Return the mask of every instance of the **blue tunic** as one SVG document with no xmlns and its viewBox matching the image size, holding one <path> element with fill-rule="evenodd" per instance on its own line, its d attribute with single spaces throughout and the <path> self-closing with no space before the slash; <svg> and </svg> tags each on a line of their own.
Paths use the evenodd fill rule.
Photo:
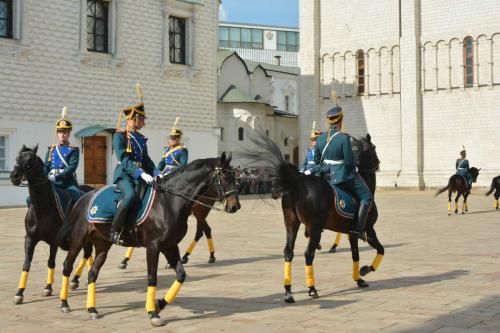
<svg viewBox="0 0 500 333">
<path fill-rule="evenodd" d="M 188 162 L 188 149 L 184 146 L 179 145 L 172 147 L 166 146 L 162 159 L 158 164 L 158 168 L 162 173 L 167 174 L 174 170 L 177 167 L 186 165 Z"/>
<path fill-rule="evenodd" d="M 309 147 L 307 151 L 307 153 L 303 166 L 302 170 L 305 171 L 309 171 L 307 170 L 313 171 L 315 168 L 316 164 L 314 160 L 315 154 L 315 148 L 311 147 Z"/>
</svg>

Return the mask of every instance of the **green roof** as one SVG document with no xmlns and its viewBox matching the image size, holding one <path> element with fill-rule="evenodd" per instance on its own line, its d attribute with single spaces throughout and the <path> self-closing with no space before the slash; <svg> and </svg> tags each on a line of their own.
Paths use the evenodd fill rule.
<svg viewBox="0 0 500 333">
<path fill-rule="evenodd" d="M 237 86 L 231 85 L 221 97 L 219 100 L 220 102 L 229 103 L 251 103 L 268 104 L 255 99 L 254 99 L 241 90 L 236 87 Z"/>
<path fill-rule="evenodd" d="M 77 138 L 81 138 L 93 136 L 101 132 L 105 132 L 112 133 L 114 132 L 114 129 L 104 127 L 100 125 L 91 125 L 93 126 L 86 127 L 76 132 L 74 135 Z"/>
<path fill-rule="evenodd" d="M 270 76 L 266 71 L 272 71 L 277 72 L 294 75 L 299 75 L 299 67 L 284 66 L 265 63 L 261 63 L 242 59 L 237 53 L 236 51 L 225 49 L 219 49 L 217 53 L 217 67 L 221 68 L 226 59 L 235 54 L 243 63 L 246 67 L 248 73 L 253 73 L 258 66 L 262 67 L 266 73 L 266 75 Z"/>
<path fill-rule="evenodd" d="M 195 0 L 177 0 L 177 1 L 186 3 L 195 5 L 199 5 L 204 6 L 204 5 L 201 1 Z"/>
</svg>

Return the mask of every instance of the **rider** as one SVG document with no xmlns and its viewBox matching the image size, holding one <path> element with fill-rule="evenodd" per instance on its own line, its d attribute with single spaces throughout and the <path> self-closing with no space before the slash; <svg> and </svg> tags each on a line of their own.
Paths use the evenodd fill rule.
<svg viewBox="0 0 500 333">
<path fill-rule="evenodd" d="M 456 160 L 456 174 L 461 176 L 465 178 L 467 185 L 470 191 L 472 184 L 472 177 L 469 171 L 469 162 L 466 158 L 466 152 L 464 148 L 460 153 L 460 158 Z"/>
<path fill-rule="evenodd" d="M 66 190 L 70 193 L 73 204 L 82 196 L 82 192 L 79 190 L 75 173 L 79 163 L 79 147 L 69 143 L 69 138 L 72 128 L 72 124 L 69 120 L 65 119 L 67 111 L 67 107 L 63 107 L 61 117 L 56 123 L 56 131 L 58 143 L 48 147 L 48 151 L 45 158 L 44 168 L 49 180 L 56 186 Z"/>
<path fill-rule="evenodd" d="M 177 117 L 173 127 L 169 133 L 169 142 L 165 149 L 162 159 L 158 164 L 158 168 L 164 175 L 168 174 L 173 171 L 177 167 L 186 165 L 188 162 L 188 150 L 185 146 L 180 143 L 181 137 L 183 134 L 182 130 L 176 127 L 179 117 Z"/>
<path fill-rule="evenodd" d="M 343 113 L 340 106 L 336 105 L 326 113 L 328 130 L 318 137 L 315 149 L 315 163 L 319 165 L 319 173 L 324 174 L 328 173 L 332 176 L 330 181 L 332 185 L 339 186 L 351 193 L 358 199 L 360 205 L 356 222 L 356 226 L 352 233 L 353 235 L 366 241 L 366 237 L 364 233 L 364 228 L 370 208 L 373 202 L 373 197 L 369 189 L 356 170 L 356 164 L 351 147 L 350 138 L 348 134 L 341 132 L 342 127 Z"/>
<path fill-rule="evenodd" d="M 314 157 L 315 157 L 314 153 L 317 139 L 321 133 L 322 132 L 313 129 L 311 132 L 310 137 L 310 147 L 308 148 L 306 157 L 302 167 L 301 171 L 307 173 L 312 172 L 315 167 Z"/>
<path fill-rule="evenodd" d="M 114 182 L 121 193 L 121 202 L 114 217 L 110 232 L 110 241 L 121 246 L 123 242 L 120 238 L 120 232 L 126 220 L 128 215 L 136 205 L 138 200 L 135 189 L 141 179 L 147 184 L 152 184 L 154 180 L 153 176 L 162 178 L 160 171 L 156 169 L 154 163 L 149 156 L 146 144 L 147 138 L 138 132 L 145 124 L 146 117 L 141 86 L 137 83 L 136 90 L 142 102 L 122 110 L 127 120 L 125 129 L 120 129 L 121 112 L 120 115 L 117 130 L 113 136 L 113 148 L 119 161 L 114 173 Z"/>
</svg>

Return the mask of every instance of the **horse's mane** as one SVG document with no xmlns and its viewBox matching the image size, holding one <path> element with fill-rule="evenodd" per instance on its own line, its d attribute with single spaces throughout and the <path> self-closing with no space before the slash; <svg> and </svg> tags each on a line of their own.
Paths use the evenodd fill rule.
<svg viewBox="0 0 500 333">
<path fill-rule="evenodd" d="M 219 162 L 219 158 L 206 158 L 204 159 L 200 159 L 194 160 L 186 165 L 177 168 L 167 175 L 162 179 L 161 183 L 165 185 L 175 185 L 176 188 L 182 188 L 188 185 L 185 174 L 195 171 L 199 171 L 199 173 L 203 172 L 207 168 L 212 169 L 216 167 Z"/>
</svg>

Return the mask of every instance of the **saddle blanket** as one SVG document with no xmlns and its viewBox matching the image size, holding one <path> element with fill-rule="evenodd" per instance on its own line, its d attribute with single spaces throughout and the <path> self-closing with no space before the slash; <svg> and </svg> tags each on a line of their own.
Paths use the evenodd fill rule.
<svg viewBox="0 0 500 333">
<path fill-rule="evenodd" d="M 352 194 L 338 186 L 332 186 L 335 193 L 335 199 L 334 206 L 336 210 L 342 217 L 350 219 L 354 219 L 356 217 L 359 206 L 357 201 L 352 195 Z"/>
<path fill-rule="evenodd" d="M 121 198 L 121 193 L 117 191 L 116 185 L 107 185 L 98 190 L 91 199 L 89 204 L 87 218 L 88 222 L 93 223 L 111 223 L 115 214 Z M 145 194 L 137 210 L 136 224 L 139 225 L 145 221 L 150 212 L 154 202 L 156 194 L 156 190 L 152 187 L 148 186 Z"/>
</svg>

